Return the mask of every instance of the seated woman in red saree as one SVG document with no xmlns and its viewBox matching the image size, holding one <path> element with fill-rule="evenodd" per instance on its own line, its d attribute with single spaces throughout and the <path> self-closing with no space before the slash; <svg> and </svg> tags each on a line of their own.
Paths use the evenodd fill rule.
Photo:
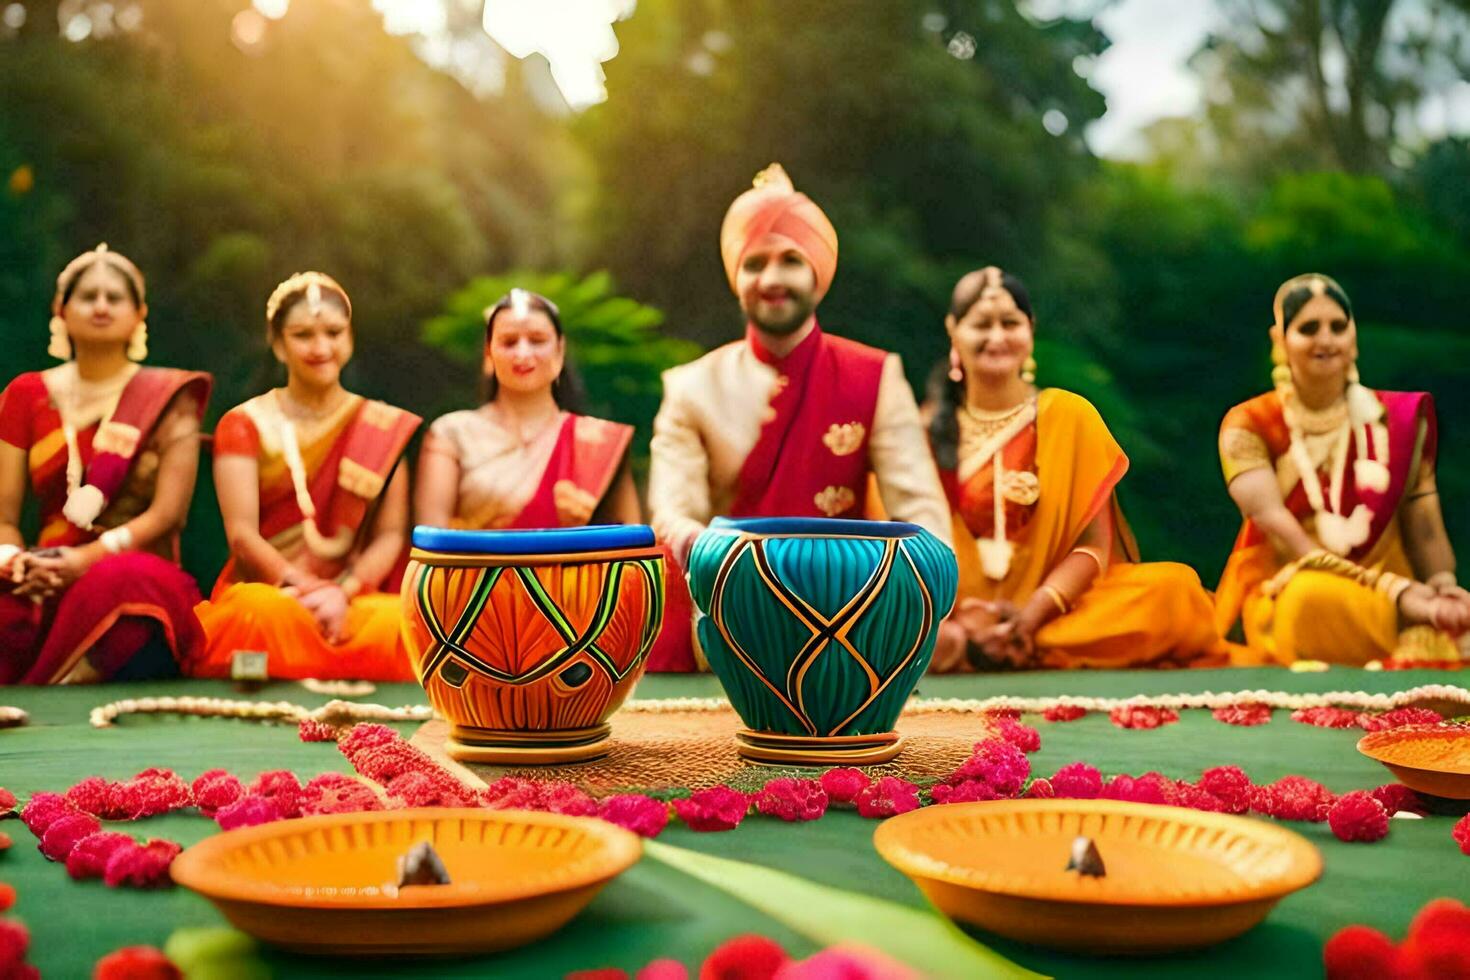
<svg viewBox="0 0 1470 980">
<path fill-rule="evenodd" d="M 1274 390 L 1232 408 L 1221 423 L 1219 447 L 1227 488 L 1245 520 L 1216 593 L 1217 622 L 1222 631 L 1241 623 L 1247 646 L 1235 658 L 1242 664 L 1287 664 L 1302 658 L 1356 665 L 1393 658 L 1399 665 L 1456 666 L 1462 660 L 1453 638 L 1470 628 L 1470 594 L 1456 583 L 1454 554 L 1446 533 L 1435 482 L 1436 419 L 1428 393 L 1372 391 L 1358 381 L 1357 327 L 1347 294 L 1329 277 L 1313 274 L 1292 278 L 1276 292 L 1271 330 Z"/>
<path fill-rule="evenodd" d="M 184 523 L 197 474 L 200 420 L 211 389 L 208 374 L 139 366 L 146 354 L 145 281 L 134 264 L 103 245 L 71 262 L 59 277 L 53 307 L 51 354 L 66 363 L 48 370 L 19 375 L 0 396 L 0 683 L 54 684 L 177 676 L 179 662 L 197 653 L 204 637 L 192 608 L 199 597 L 196 584 L 178 565 L 178 533 Z M 27 551 L 18 526 L 28 483 L 39 504 L 41 528 L 35 549 Z"/>
<path fill-rule="evenodd" d="M 202 656 L 184 666 L 187 674 L 204 677 L 229 677 L 236 653 L 266 653 L 270 677 L 299 679 L 308 677 L 403 681 L 414 679 L 399 633 L 400 617 L 396 578 L 408 543 L 409 477 L 400 460 L 421 419 L 409 413 L 344 390 L 339 375 L 353 353 L 350 299 L 331 277 L 315 272 L 296 275 L 277 288 L 267 306 L 267 334 L 275 357 L 287 368 L 288 382 L 229 411 L 217 426 L 214 447 L 215 483 L 232 556 L 199 614 L 209 640 Z"/>
<path fill-rule="evenodd" d="M 480 409 L 455 411 L 433 422 L 420 450 L 415 493 L 416 523 L 465 529 L 550 528 L 600 523 L 640 523 L 641 513 L 627 460 L 633 427 L 572 412 L 580 401 L 576 377 L 566 363 L 565 338 L 556 306 L 542 296 L 516 288 L 487 311 L 484 375 L 486 399 Z"/>
<path fill-rule="evenodd" d="M 1059 389 L 1034 388 L 1034 320 L 1028 295 L 1018 279 L 992 266 L 965 276 L 956 286 L 946 324 L 952 346 L 951 365 L 932 402 L 931 440 L 952 510 L 960 586 L 954 614 L 942 624 L 931 670 L 1222 666 L 1228 651 L 1214 625 L 1210 601 L 1195 572 L 1183 564 L 1164 562 L 1142 563 L 1114 493 L 1129 463 L 1095 408 L 1078 395 Z"/>
</svg>

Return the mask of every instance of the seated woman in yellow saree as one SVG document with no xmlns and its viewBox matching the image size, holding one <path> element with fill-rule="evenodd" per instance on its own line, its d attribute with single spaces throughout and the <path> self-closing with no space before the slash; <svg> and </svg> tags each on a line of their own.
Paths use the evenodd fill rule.
<svg viewBox="0 0 1470 980">
<path fill-rule="evenodd" d="M 265 652 L 271 678 L 350 678 L 389 681 L 414 679 L 401 641 L 397 582 L 408 541 L 409 477 L 399 462 L 421 419 L 407 412 L 351 393 L 341 386 L 340 373 L 352 355 L 351 303 L 343 288 L 323 273 L 295 275 L 276 289 L 266 309 L 268 336 L 274 355 L 287 368 L 288 382 L 231 410 L 220 420 L 214 440 L 214 479 L 232 555 L 208 600 L 197 610 L 208 639 L 204 655 L 185 667 L 192 676 L 229 677 L 236 653 Z"/>
<path fill-rule="evenodd" d="M 1034 320 L 1028 294 L 1018 279 L 992 266 L 963 276 L 955 288 L 946 325 L 951 343 L 950 371 L 931 400 L 931 442 L 951 504 L 960 580 L 955 612 L 942 625 L 931 669 L 1183 667 L 1224 664 L 1229 656 L 1212 621 L 1210 600 L 1193 569 L 1174 563 L 1137 564 L 1136 546 L 1116 501 L 1115 490 L 1129 463 L 1094 407 L 1082 397 L 1060 389 L 1034 388 Z"/>
<path fill-rule="evenodd" d="M 1358 382 L 1356 325 L 1346 292 L 1329 277 L 1314 274 L 1292 278 L 1277 291 L 1271 330 L 1274 390 L 1230 409 L 1220 428 L 1220 454 L 1228 489 L 1245 520 L 1216 594 L 1217 624 L 1223 632 L 1240 620 L 1248 647 L 1236 655 L 1238 663 L 1290 663 L 1301 658 L 1356 665 L 1392 657 L 1450 664 L 1460 661 L 1451 637 L 1470 629 L 1470 594 L 1456 584 L 1454 555 L 1446 534 L 1435 485 L 1436 426 L 1432 400 L 1426 393 L 1371 391 Z"/>
<path fill-rule="evenodd" d="M 627 459 L 633 427 L 573 412 L 580 401 L 578 381 L 567 365 L 564 334 L 557 308 L 543 296 L 516 288 L 487 311 L 484 362 L 485 403 L 477 409 L 451 412 L 432 423 L 420 452 L 415 492 L 416 523 L 466 529 L 547 528 L 602 523 L 640 523 L 641 514 Z"/>
</svg>

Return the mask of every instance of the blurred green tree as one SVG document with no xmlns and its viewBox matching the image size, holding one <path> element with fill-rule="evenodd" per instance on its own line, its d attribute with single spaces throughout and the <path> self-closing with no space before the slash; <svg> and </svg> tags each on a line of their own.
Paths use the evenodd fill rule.
<svg viewBox="0 0 1470 980">
<path fill-rule="evenodd" d="M 1350 173 L 1386 172 L 1411 161 L 1401 144 L 1416 140 L 1414 113 L 1427 95 L 1444 92 L 1470 74 L 1470 4 L 1462 0 L 1217 0 L 1222 27 L 1206 41 L 1192 62 L 1202 78 L 1214 150 L 1238 160 L 1243 149 L 1247 163 L 1275 166 L 1273 170 L 1337 168 Z"/>
<path fill-rule="evenodd" d="M 1106 40 L 1086 21 L 1036 22 L 1011 3 L 974 0 L 856 0 L 838 7 L 759 0 L 641 0 L 633 19 L 619 25 L 620 55 L 607 65 L 610 100 L 577 119 L 576 128 L 598 175 L 586 216 L 594 257 L 633 292 L 667 311 L 671 332 L 711 345 L 740 335 L 741 318 L 720 266 L 717 232 L 726 207 L 774 159 L 828 212 L 838 231 L 841 256 L 835 283 L 822 308 L 823 321 L 835 331 L 900 352 L 915 384 L 945 349 L 942 320 L 949 289 L 962 272 L 996 261 L 1024 273 L 1048 264 L 1054 217 L 1094 165 L 1080 132 L 1104 110 L 1102 99 L 1073 69 L 1074 61 L 1099 54 Z"/>
</svg>

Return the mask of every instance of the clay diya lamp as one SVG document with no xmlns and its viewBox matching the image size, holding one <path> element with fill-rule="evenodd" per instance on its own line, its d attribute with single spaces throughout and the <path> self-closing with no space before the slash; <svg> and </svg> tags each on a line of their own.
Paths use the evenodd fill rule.
<svg viewBox="0 0 1470 980">
<path fill-rule="evenodd" d="M 528 812 L 438 808 L 336 814 L 281 821 L 216 834 L 183 851 L 170 867 L 173 880 L 209 899 L 233 925 L 267 943 L 300 953 L 350 956 L 471 954 L 509 949 L 540 939 L 563 926 L 591 901 L 608 882 L 640 859 L 643 845 L 636 835 L 597 819 Z"/>
<path fill-rule="evenodd" d="M 1400 782 L 1419 793 L 1449 799 L 1470 800 L 1470 725 L 1451 724 L 1447 725 L 1411 725 L 1368 734 L 1357 742 L 1358 752 L 1383 764 Z"/>
<path fill-rule="evenodd" d="M 434 708 L 451 723 L 446 750 L 456 760 L 497 764 L 554 764 L 598 758 L 606 753 L 610 717 L 632 692 L 663 620 L 664 562 L 651 529 L 643 524 L 525 531 L 458 531 L 419 527 L 413 533 L 413 546 L 401 593 L 404 616 L 403 635 L 413 667 Z"/>
<path fill-rule="evenodd" d="M 1280 899 L 1320 878 L 1323 863 L 1317 849 L 1301 835 L 1269 822 L 1176 807 L 1107 800 L 1023 799 L 926 807 L 887 820 L 875 831 L 874 844 L 882 857 L 907 875 L 944 914 L 1009 939 L 1091 955 L 1148 955 L 1211 945 L 1238 936 L 1262 921 Z"/>
<path fill-rule="evenodd" d="M 893 729 L 900 712 L 932 657 L 939 623 L 950 611 L 957 589 L 957 563 L 949 547 L 916 525 L 893 522 L 791 518 L 718 519 L 697 539 L 689 559 L 690 590 L 699 611 L 697 633 L 703 652 L 747 728 L 737 734 L 738 750 L 746 758 L 770 763 L 802 765 L 862 765 L 886 762 L 899 753 L 902 740 Z"/>
</svg>

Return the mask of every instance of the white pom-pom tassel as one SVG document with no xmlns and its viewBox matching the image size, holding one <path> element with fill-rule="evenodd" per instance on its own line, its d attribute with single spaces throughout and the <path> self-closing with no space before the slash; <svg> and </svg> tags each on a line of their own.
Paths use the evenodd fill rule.
<svg viewBox="0 0 1470 980">
<path fill-rule="evenodd" d="M 1379 420 L 1384 414 L 1383 405 L 1369 388 L 1357 383 L 1348 385 L 1347 394 L 1349 416 L 1354 426 L 1363 426 Z"/>
<path fill-rule="evenodd" d="M 1005 539 L 981 538 L 977 542 L 982 569 L 988 578 L 995 581 L 1000 581 L 1006 578 L 1009 573 L 1014 553 L 1014 545 Z"/>
<path fill-rule="evenodd" d="M 63 508 L 63 515 L 70 523 L 84 530 L 90 530 L 106 504 L 106 499 L 99 488 L 86 483 L 69 494 Z"/>
<path fill-rule="evenodd" d="M 1370 459 L 1356 459 L 1354 463 L 1354 475 L 1355 483 L 1359 491 L 1367 490 L 1377 493 L 1385 493 L 1388 489 L 1390 481 L 1390 473 L 1388 467 L 1376 460 Z"/>
</svg>

